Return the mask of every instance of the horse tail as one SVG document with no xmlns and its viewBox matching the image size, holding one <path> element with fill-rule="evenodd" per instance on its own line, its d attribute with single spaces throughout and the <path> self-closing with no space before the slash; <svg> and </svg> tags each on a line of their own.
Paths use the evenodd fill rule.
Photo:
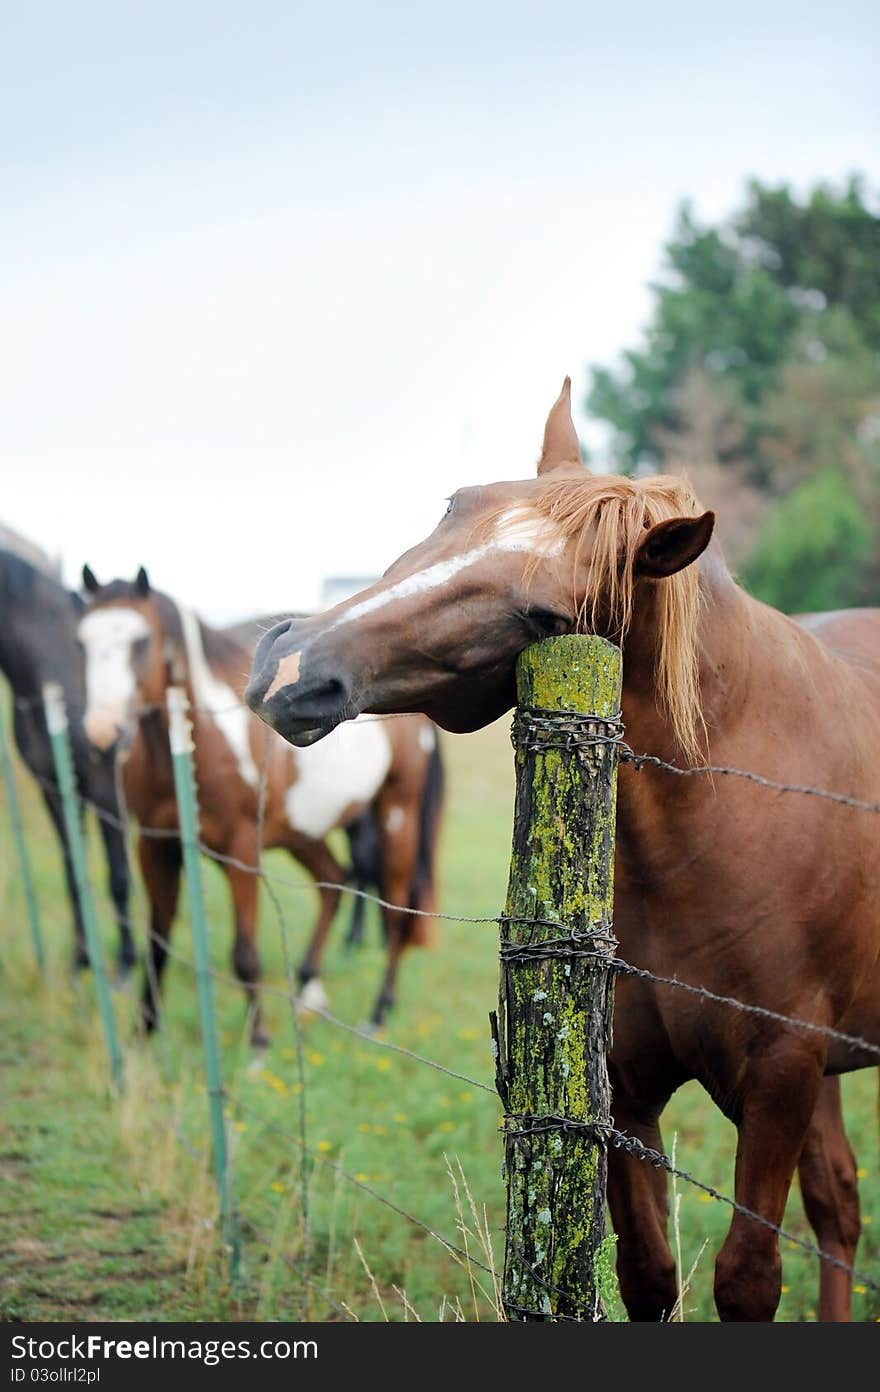
<svg viewBox="0 0 880 1392">
<path fill-rule="evenodd" d="M 426 769 L 419 810 L 418 850 L 410 896 L 410 906 L 425 913 L 433 912 L 436 905 L 436 854 L 444 800 L 445 772 L 436 730 L 432 727 L 425 727 L 430 729 L 433 744 Z M 409 945 L 428 946 L 435 938 L 435 922 L 432 918 L 414 915 L 410 918 L 407 939 Z"/>
</svg>

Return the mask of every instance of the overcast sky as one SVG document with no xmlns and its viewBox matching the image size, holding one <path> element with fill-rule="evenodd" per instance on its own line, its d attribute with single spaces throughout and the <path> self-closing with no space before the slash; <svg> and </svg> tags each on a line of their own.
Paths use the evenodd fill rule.
<svg viewBox="0 0 880 1392">
<path fill-rule="evenodd" d="M 60 557 L 71 585 L 86 559 L 103 579 L 147 565 L 155 583 L 214 620 L 315 605 L 325 574 L 379 572 L 434 525 L 451 490 L 465 483 L 527 474 L 534 465 L 546 411 L 568 371 L 582 403 L 590 361 L 608 361 L 634 339 L 649 310 L 648 288 L 682 196 L 707 220 L 734 210 L 749 175 L 798 185 L 875 169 L 880 133 L 877 3 L 600 4 L 301 4 L 296 0 L 34 3 L 2 6 L 0 113 L 2 338 L 0 342 L 0 517 Z M 580 410 L 578 428 L 601 443 Z"/>
</svg>

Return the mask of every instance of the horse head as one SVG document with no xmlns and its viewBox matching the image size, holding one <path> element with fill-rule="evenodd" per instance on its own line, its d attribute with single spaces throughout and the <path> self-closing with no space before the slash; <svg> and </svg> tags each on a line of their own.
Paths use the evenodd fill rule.
<svg viewBox="0 0 880 1392">
<path fill-rule="evenodd" d="M 116 579 L 102 586 L 87 564 L 81 573 L 88 603 L 76 629 L 85 657 L 86 692 L 85 729 L 90 742 L 102 752 L 131 739 L 139 710 L 162 703 L 169 682 L 178 679 L 173 671 L 173 648 L 162 596 L 152 590 L 146 570 L 141 566 L 134 581 Z"/>
<path fill-rule="evenodd" d="M 590 630 L 621 642 L 632 621 L 635 591 L 651 586 L 657 591 L 658 676 L 685 745 L 694 745 L 696 574 L 688 569 L 710 541 L 715 515 L 700 511 L 685 480 L 661 477 L 638 480 L 590 473 L 583 465 L 571 415 L 569 378 L 548 415 L 536 478 L 458 489 L 433 534 L 398 559 L 375 585 L 321 615 L 277 624 L 258 644 L 246 698 L 252 709 L 293 744 L 308 745 L 356 714 L 422 711 L 446 729 L 462 733 L 485 726 L 515 704 L 515 658 L 530 643 L 551 635 Z"/>
</svg>

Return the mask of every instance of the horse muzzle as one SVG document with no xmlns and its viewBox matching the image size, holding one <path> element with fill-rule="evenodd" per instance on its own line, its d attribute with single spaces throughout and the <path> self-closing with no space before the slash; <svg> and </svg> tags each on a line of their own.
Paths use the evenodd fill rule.
<svg viewBox="0 0 880 1392">
<path fill-rule="evenodd" d="M 108 754 L 126 734 L 126 722 L 121 719 L 118 710 L 102 707 L 87 711 L 83 721 L 85 732 L 90 744 L 101 754 Z"/>
<path fill-rule="evenodd" d="M 356 715 L 349 684 L 341 673 L 323 671 L 309 660 L 307 672 L 301 671 L 305 657 L 297 642 L 297 635 L 290 622 L 279 625 L 262 639 L 255 655 L 253 673 L 244 694 L 248 706 L 262 719 L 293 745 L 302 747 L 312 744 L 329 734 L 338 724 Z"/>
<path fill-rule="evenodd" d="M 300 747 L 311 745 L 327 735 L 339 724 L 355 714 L 344 686 L 336 678 L 317 684 L 310 683 L 307 691 L 295 692 L 289 687 L 285 687 L 266 699 L 258 696 L 250 684 L 244 696 L 252 710 L 289 742 Z"/>
</svg>

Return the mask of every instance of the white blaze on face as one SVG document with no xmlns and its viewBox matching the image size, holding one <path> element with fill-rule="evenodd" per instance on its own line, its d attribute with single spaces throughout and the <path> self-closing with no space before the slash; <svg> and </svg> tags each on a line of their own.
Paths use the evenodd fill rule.
<svg viewBox="0 0 880 1392">
<path fill-rule="evenodd" d="M 549 558 L 561 554 L 567 540 L 556 524 L 527 505 L 513 506 L 500 515 L 490 536 L 483 544 L 404 578 L 344 611 L 324 632 L 330 632 L 346 623 L 359 619 L 396 601 L 443 587 L 462 571 L 474 565 L 496 551 L 522 552 Z"/>
<path fill-rule="evenodd" d="M 566 544 L 566 538 L 556 523 L 526 505 L 518 505 L 510 508 L 499 517 L 494 531 L 492 545 L 503 550 L 528 552 L 543 557 L 550 557 L 560 554 Z"/>
<path fill-rule="evenodd" d="M 318 743 L 291 751 L 298 777 L 286 794 L 285 804 L 288 821 L 292 829 L 316 839 L 324 838 L 338 824 L 344 812 L 353 805 L 370 803 L 385 781 L 391 762 L 392 750 L 383 722 L 367 717 L 342 723 Z"/>
<path fill-rule="evenodd" d="M 115 742 L 129 718 L 137 686 L 132 660 L 133 644 L 151 634 L 149 622 L 143 614 L 134 608 L 112 606 L 99 609 L 85 615 L 77 629 L 85 654 L 86 698 L 85 729 L 89 740 L 99 749 L 106 750 Z"/>
</svg>

